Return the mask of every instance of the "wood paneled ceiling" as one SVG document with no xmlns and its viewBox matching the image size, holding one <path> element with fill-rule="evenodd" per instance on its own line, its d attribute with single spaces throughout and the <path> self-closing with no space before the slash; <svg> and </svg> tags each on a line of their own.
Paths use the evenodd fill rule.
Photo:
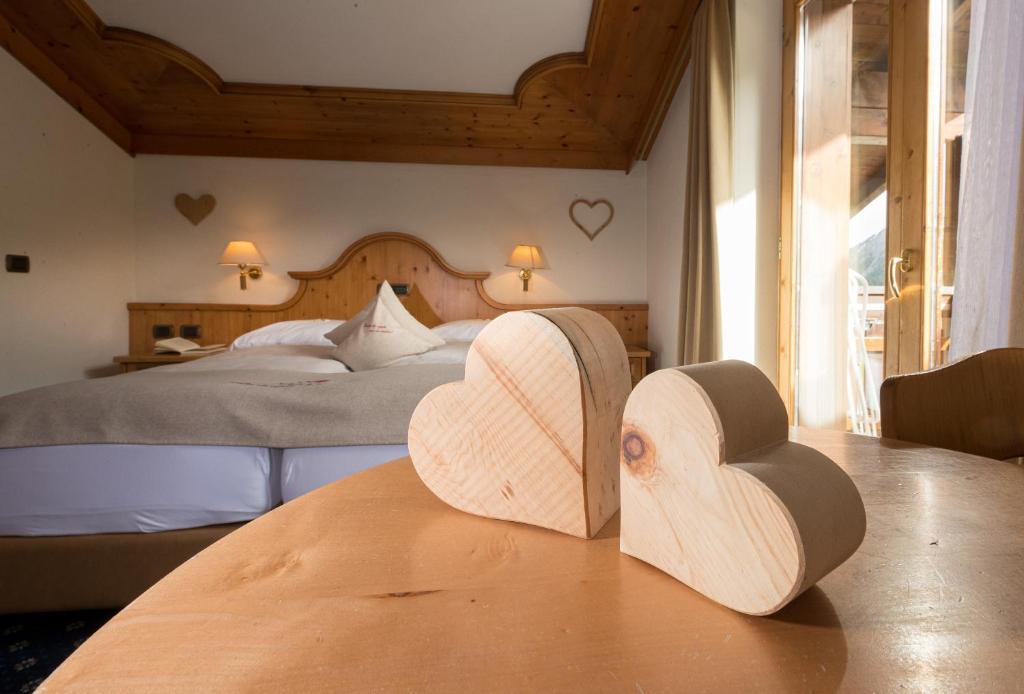
<svg viewBox="0 0 1024 694">
<path fill-rule="evenodd" d="M 585 168 L 629 170 L 635 161 L 646 159 L 686 65 L 690 24 L 700 0 L 594 0 L 584 52 L 553 55 L 524 70 L 511 94 L 507 95 L 226 82 L 199 57 L 156 37 L 128 29 L 107 26 L 83 0 L 0 0 L 0 44 L 130 154 L 140 153 Z"/>
</svg>

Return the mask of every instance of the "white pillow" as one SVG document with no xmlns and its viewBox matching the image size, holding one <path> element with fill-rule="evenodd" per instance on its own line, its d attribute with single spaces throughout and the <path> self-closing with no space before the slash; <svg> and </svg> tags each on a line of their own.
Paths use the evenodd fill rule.
<svg viewBox="0 0 1024 694">
<path fill-rule="evenodd" d="M 489 322 L 489 319 L 469 319 L 447 322 L 430 329 L 433 333 L 447 342 L 472 342 Z"/>
<path fill-rule="evenodd" d="M 330 346 L 334 344 L 324 337 L 325 332 L 333 330 L 346 322 L 342 320 L 314 319 L 312 320 L 297 320 L 277 322 L 246 333 L 236 339 L 230 346 L 231 350 L 254 347 L 281 345 L 305 345 Z"/>
<path fill-rule="evenodd" d="M 387 281 L 381 284 L 377 295 L 356 317 L 332 331 L 326 336 L 338 345 L 331 355 L 355 371 L 379 368 L 406 356 L 420 354 L 445 343 L 411 315 L 400 302 Z"/>
</svg>

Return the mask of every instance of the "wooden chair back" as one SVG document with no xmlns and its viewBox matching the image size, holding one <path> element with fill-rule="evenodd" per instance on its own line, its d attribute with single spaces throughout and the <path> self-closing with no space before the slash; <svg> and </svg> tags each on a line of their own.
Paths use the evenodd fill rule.
<svg viewBox="0 0 1024 694">
<path fill-rule="evenodd" d="M 1002 348 L 982 352 L 942 367 L 924 372 L 891 377 L 883 381 L 880 398 L 882 437 L 925 444 L 1002 460 L 1024 456 L 1024 348 Z"/>
</svg>

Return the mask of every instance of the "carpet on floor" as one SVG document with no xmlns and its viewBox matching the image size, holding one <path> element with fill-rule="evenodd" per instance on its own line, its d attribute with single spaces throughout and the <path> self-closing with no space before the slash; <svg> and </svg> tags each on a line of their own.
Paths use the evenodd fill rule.
<svg viewBox="0 0 1024 694">
<path fill-rule="evenodd" d="M 116 610 L 91 610 L 87 611 L 0 615 L 0 694 L 30 694 L 82 643 L 106 622 L 116 614 Z"/>
</svg>

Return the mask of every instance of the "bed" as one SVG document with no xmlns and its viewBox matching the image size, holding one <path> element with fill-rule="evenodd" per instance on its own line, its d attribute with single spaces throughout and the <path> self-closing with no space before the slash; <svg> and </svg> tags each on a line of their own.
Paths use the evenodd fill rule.
<svg viewBox="0 0 1024 694">
<path fill-rule="evenodd" d="M 330 356 L 331 345 L 271 344 L 248 346 L 187 363 L 86 383 L 66 384 L 46 401 L 12 409 L 29 413 L 47 410 L 46 402 L 80 402 L 87 421 L 77 439 L 32 438 L 47 422 L 37 414 L 0 420 L 0 436 L 26 445 L 0 447 L 0 612 L 117 607 L 123 605 L 184 560 L 251 519 L 327 483 L 405 455 L 404 429 L 417 397 L 363 395 L 336 397 L 370 405 L 350 408 L 364 419 L 351 430 L 372 430 L 371 417 L 389 421 L 390 430 L 376 437 L 348 436 L 345 426 L 311 422 L 308 438 L 287 436 L 302 423 L 275 427 L 265 419 L 244 424 L 234 438 L 221 440 L 217 432 L 237 424 L 233 415 L 218 409 L 219 390 L 206 395 L 203 384 L 222 379 L 245 389 L 246 402 L 265 403 L 266 412 L 306 408 L 308 418 L 325 409 L 312 404 L 321 388 L 301 388 L 309 384 L 342 389 L 352 382 L 405 383 L 414 374 L 430 372 L 419 388 L 458 378 L 471 337 L 463 333 L 434 351 L 378 371 L 379 375 L 354 374 Z M 230 343 L 245 334 L 286 322 L 349 318 L 371 299 L 384 279 L 404 293 L 404 305 L 418 321 L 433 329 L 457 321 L 484 321 L 507 311 L 534 306 L 500 304 L 488 296 L 482 283 L 489 273 L 468 273 L 451 268 L 433 248 L 414 236 L 384 232 L 359 239 L 326 269 L 289 274 L 299 282 L 296 294 L 284 304 L 269 306 L 201 304 L 129 304 L 131 353 L 152 353 L 154 325 L 200 325 L 205 343 Z M 646 342 L 646 305 L 587 305 L 610 319 L 626 342 Z M 178 432 L 156 440 L 120 435 L 115 430 L 134 419 L 160 424 Z M 194 405 L 186 415 L 174 410 L 175 393 L 188 391 Z M 133 379 L 136 400 L 124 395 L 125 379 Z M 318 434 L 333 428 L 332 438 Z"/>
</svg>

